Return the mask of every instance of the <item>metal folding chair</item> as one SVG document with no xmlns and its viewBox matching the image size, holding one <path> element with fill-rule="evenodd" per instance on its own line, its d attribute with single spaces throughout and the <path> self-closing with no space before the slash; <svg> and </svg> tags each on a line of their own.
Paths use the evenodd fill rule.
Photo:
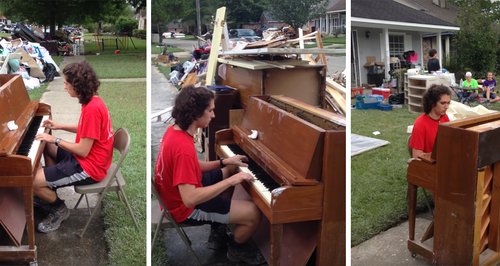
<svg viewBox="0 0 500 266">
<path fill-rule="evenodd" d="M 112 164 L 110 168 L 108 169 L 106 178 L 100 182 L 95 184 L 74 186 L 75 192 L 81 194 L 80 198 L 74 208 L 76 209 L 79 205 L 84 195 L 88 206 L 87 207 L 91 215 L 86 224 L 83 230 L 79 236 L 82 237 L 86 231 L 92 219 L 100 209 L 100 206 L 105 194 L 109 191 L 115 191 L 120 199 L 124 203 L 128 210 L 128 211 L 134 222 L 136 229 L 138 229 L 138 224 L 136 219 L 130 206 L 124 191 L 125 181 L 121 172 L 120 167 L 127 154 L 128 154 L 130 142 L 130 136 L 126 129 L 119 128 L 114 135 L 113 147 L 120 153 L 120 157 L 117 162 Z M 91 213 L 90 209 L 87 194 L 94 193 L 100 194 L 99 195 L 97 202 L 93 211 Z"/>
<path fill-rule="evenodd" d="M 151 207 L 151 215 L 152 229 L 154 226 L 154 233 L 151 244 L 151 249 L 153 250 L 159 231 L 164 228 L 174 228 L 186 246 L 194 256 L 199 265 L 203 265 L 202 264 L 195 251 L 193 250 L 191 241 L 182 227 L 198 226 L 197 225 L 187 224 L 180 224 L 176 223 L 163 202 L 156 189 L 153 176 L 151 180 L 152 186 L 152 191 L 157 200 L 152 200 Z"/>
</svg>

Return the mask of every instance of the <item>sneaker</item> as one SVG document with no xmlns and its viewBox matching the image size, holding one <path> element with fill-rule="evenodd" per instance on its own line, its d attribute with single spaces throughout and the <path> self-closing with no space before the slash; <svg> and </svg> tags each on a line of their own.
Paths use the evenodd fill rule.
<svg viewBox="0 0 500 266">
<path fill-rule="evenodd" d="M 58 207 L 53 209 L 44 220 L 39 223 L 37 227 L 39 232 L 46 233 L 48 233 L 57 230 L 60 226 L 61 223 L 69 217 L 70 213 L 69 209 L 68 209 L 64 203 Z"/>
<path fill-rule="evenodd" d="M 209 250 L 210 249 L 217 250 L 222 249 L 226 247 L 230 239 L 227 233 L 227 227 L 224 225 L 221 225 L 213 227 L 212 226 L 211 231 L 207 242 Z"/>
<path fill-rule="evenodd" d="M 229 245 L 227 253 L 227 259 L 230 261 L 235 263 L 242 262 L 249 265 L 260 265 L 266 263 L 265 259 L 264 258 L 260 253 L 258 250 L 251 250 L 245 246 L 247 246 L 248 245 L 243 245 L 243 247 L 235 247 L 231 245 Z"/>
</svg>

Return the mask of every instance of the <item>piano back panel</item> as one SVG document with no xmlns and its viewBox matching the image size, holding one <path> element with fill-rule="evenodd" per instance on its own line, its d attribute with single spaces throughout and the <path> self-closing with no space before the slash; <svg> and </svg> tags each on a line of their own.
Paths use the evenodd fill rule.
<svg viewBox="0 0 500 266">
<path fill-rule="evenodd" d="M 493 167 L 493 176 L 491 196 L 490 219 L 490 225 L 488 239 L 488 248 L 498 252 L 500 251 L 500 194 L 500 162 L 496 162 Z"/>
<path fill-rule="evenodd" d="M 450 265 L 459 264 L 472 264 L 473 258 L 473 247 L 476 204 L 475 206 L 478 172 L 477 161 L 479 137 L 477 132 L 469 131 L 459 127 L 455 127 L 451 124 L 440 124 L 438 134 L 437 175 L 437 188 L 435 193 L 436 203 L 435 215 L 434 248 L 437 263 Z"/>
<path fill-rule="evenodd" d="M 259 134 L 257 141 L 277 155 L 291 167 L 304 177 L 308 179 L 312 179 L 321 180 L 323 145 L 324 130 L 285 111 L 261 99 L 252 97 L 249 101 L 241 127 L 251 130 L 257 130 Z"/>
<path fill-rule="evenodd" d="M 317 265 L 345 265 L 346 258 L 345 255 L 345 248 L 346 218 L 345 214 L 346 164 L 345 158 L 346 136 L 345 131 L 334 131 L 330 130 L 325 133 L 325 145 L 323 159 L 323 173 L 322 182 L 324 187 L 323 210 L 323 215 L 320 227 L 319 240 L 317 252 Z"/>
<path fill-rule="evenodd" d="M 226 70 L 225 77 L 221 79 L 221 84 L 230 86 L 239 90 L 241 98 L 241 104 L 243 108 L 247 107 L 250 96 L 263 95 L 270 95 L 279 94 L 286 95 L 316 106 L 320 106 L 324 97 L 325 83 L 325 67 L 322 65 L 315 65 L 295 66 L 294 68 L 280 69 L 277 68 L 256 70 L 233 66 L 226 65 Z"/>
<path fill-rule="evenodd" d="M 36 105 L 35 101 L 31 103 L 22 79 L 19 75 L 0 75 L 0 121 L 1 125 L 0 132 L 0 154 L 4 155 L 12 153 L 16 146 L 16 142 L 22 138 L 23 130 L 31 120 L 32 113 L 29 112 L 37 108 L 30 108 L 29 105 Z M 10 121 L 14 121 L 19 126 L 18 130 L 9 131 L 7 124 Z"/>
</svg>

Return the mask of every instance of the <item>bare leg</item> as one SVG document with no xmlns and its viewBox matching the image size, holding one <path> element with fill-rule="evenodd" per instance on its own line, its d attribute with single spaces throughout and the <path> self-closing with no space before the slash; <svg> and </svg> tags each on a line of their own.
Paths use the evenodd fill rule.
<svg viewBox="0 0 500 266">
<path fill-rule="evenodd" d="M 242 244 L 249 240 L 250 238 L 256 230 L 260 222 L 261 217 L 261 213 L 257 207 L 254 203 L 250 201 L 238 200 L 232 200 L 231 204 L 230 213 L 230 223 L 235 224 L 234 232 L 234 242 Z"/>
<path fill-rule="evenodd" d="M 47 183 L 45 177 L 44 172 L 42 168 L 39 168 L 34 179 L 33 184 L 34 194 L 43 200 L 50 203 L 54 203 L 55 202 L 57 198 L 57 194 L 51 189 L 47 186 Z"/>
<path fill-rule="evenodd" d="M 43 153 L 45 162 L 45 166 L 51 166 L 56 164 L 56 160 L 57 152 L 58 147 L 54 144 L 52 143 L 47 143 L 45 146 L 44 152 Z"/>
</svg>

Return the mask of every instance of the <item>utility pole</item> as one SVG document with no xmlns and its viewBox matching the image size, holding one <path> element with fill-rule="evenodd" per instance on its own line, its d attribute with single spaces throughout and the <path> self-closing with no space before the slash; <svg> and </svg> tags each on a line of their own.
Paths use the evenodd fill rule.
<svg viewBox="0 0 500 266">
<path fill-rule="evenodd" d="M 197 35 L 200 36 L 201 36 L 201 17 L 200 12 L 201 14 L 200 7 L 200 1 L 198 0 L 196 0 L 196 4 L 197 22 Z M 198 41 L 198 48 L 201 45 L 200 40 L 199 38 Z"/>
</svg>

